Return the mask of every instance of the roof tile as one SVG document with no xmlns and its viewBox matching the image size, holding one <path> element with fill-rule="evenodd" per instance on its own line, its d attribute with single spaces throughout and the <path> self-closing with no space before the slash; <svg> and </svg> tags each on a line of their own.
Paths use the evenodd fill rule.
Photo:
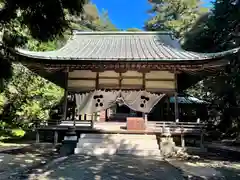
<svg viewBox="0 0 240 180">
<path fill-rule="evenodd" d="M 76 60 L 123 60 L 154 61 L 166 61 L 171 60 L 175 61 L 188 60 L 194 60 L 209 59 L 214 58 L 217 56 L 222 56 L 228 53 L 232 53 L 234 50 L 221 53 L 213 53 L 209 54 L 203 53 L 197 53 L 186 51 L 180 48 L 178 41 L 172 38 L 172 34 L 169 33 L 153 32 L 89 32 L 77 32 L 67 43 L 66 45 L 58 50 L 53 51 L 41 52 L 37 52 L 29 51 L 21 49 L 17 49 L 17 53 L 21 55 L 33 58 L 44 59 L 53 59 Z M 239 47 L 234 51 L 239 50 Z"/>
</svg>

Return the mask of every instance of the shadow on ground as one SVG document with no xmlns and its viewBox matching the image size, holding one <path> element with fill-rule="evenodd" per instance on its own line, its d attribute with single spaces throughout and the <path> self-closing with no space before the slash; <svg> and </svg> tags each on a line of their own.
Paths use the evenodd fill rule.
<svg viewBox="0 0 240 180">
<path fill-rule="evenodd" d="M 55 180 L 53 179 L 76 180 L 111 180 L 109 179 L 124 180 L 182 180 L 186 179 L 195 180 L 202 180 L 206 179 L 213 180 L 235 180 L 239 179 L 239 171 L 237 167 L 223 166 L 210 167 L 210 165 L 206 163 L 193 163 L 181 161 L 165 161 L 158 159 L 153 159 L 136 157 L 128 156 L 106 156 L 98 157 L 78 155 L 72 155 L 67 159 L 62 162 L 57 163 L 52 165 L 45 169 L 38 169 L 38 172 L 33 173 L 28 176 L 27 179 L 32 180 L 48 179 Z"/>
<path fill-rule="evenodd" d="M 162 180 L 172 180 L 177 179 L 182 180 L 184 178 L 180 170 L 179 170 L 167 162 L 155 159 L 151 159 L 141 158 L 126 156 L 110 156 L 104 157 L 80 156 L 72 155 L 66 160 L 61 163 L 58 163 L 52 166 L 40 173 L 33 174 L 29 175 L 28 179 L 51 179 L 80 180 L 109 180 L 107 179 L 132 180 L 136 179 L 139 180 L 156 180 L 154 179 Z"/>
<path fill-rule="evenodd" d="M 9 150 L 1 151 L 0 156 L 0 179 L 8 179 L 12 176 L 18 176 L 19 173 L 21 173 L 29 171 L 34 168 L 36 168 L 50 161 L 58 156 L 59 155 L 55 153 L 54 149 L 55 147 L 51 144 L 39 144 L 37 145 L 33 144 L 19 149 L 13 149 Z"/>
</svg>

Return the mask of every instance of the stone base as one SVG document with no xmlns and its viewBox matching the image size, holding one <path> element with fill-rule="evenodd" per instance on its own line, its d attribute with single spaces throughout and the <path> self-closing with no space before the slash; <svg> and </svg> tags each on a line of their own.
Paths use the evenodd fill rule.
<svg viewBox="0 0 240 180">
<path fill-rule="evenodd" d="M 176 149 L 175 147 L 177 146 L 175 144 L 172 137 L 160 137 L 159 147 L 160 147 L 161 152 L 163 156 L 170 156 L 175 153 Z"/>
<path fill-rule="evenodd" d="M 69 140 L 64 140 L 60 149 L 60 154 L 61 156 L 65 156 L 69 155 L 74 154 L 74 150 L 76 147 L 77 141 Z"/>
<path fill-rule="evenodd" d="M 127 117 L 127 130 L 144 130 L 146 129 L 145 122 L 143 118 L 135 117 Z"/>
<path fill-rule="evenodd" d="M 64 136 L 64 141 L 77 141 L 78 139 L 78 137 L 76 136 Z"/>
</svg>

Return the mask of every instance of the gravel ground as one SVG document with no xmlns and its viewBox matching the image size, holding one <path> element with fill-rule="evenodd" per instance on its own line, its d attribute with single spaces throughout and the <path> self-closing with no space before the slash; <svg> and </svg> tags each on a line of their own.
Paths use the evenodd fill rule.
<svg viewBox="0 0 240 180">
<path fill-rule="evenodd" d="M 101 180 L 115 179 L 124 180 L 168 180 L 180 180 L 184 179 L 195 180 L 201 180 L 205 179 L 212 180 L 240 180 L 240 163 L 231 161 L 221 160 L 213 159 L 210 153 L 208 158 L 196 160 L 197 161 L 171 159 L 163 160 L 156 158 L 139 158 L 130 156 L 126 156 L 96 157 L 76 155 L 73 155 L 62 161 L 51 165 L 46 168 L 39 169 L 33 173 L 29 174 L 27 179 L 32 180 L 55 180 L 59 179 L 72 180 L 88 180 L 92 179 Z"/>
<path fill-rule="evenodd" d="M 186 160 L 180 160 L 172 159 L 162 160 L 159 158 L 140 158 L 129 156 L 119 156 L 97 157 L 76 155 L 72 155 L 67 158 L 53 163 L 59 156 L 54 150 L 53 144 L 41 144 L 28 146 L 21 149 L 11 150 L 0 153 L 0 179 L 3 180 L 11 179 L 16 180 L 64 180 L 106 180 L 110 179 L 129 180 L 177 180 L 187 179 L 196 180 L 210 179 L 225 180 L 240 180 L 240 163 L 234 160 L 233 158 L 229 159 L 224 156 L 229 156 L 226 152 L 222 154 L 220 153 L 208 153 L 204 154 L 203 158 L 194 161 Z"/>
<path fill-rule="evenodd" d="M 44 144 L 35 145 L 31 145 L 21 148 L 22 149 L 17 148 L 11 149 L 7 147 L 0 152 L 0 179 L 2 180 L 9 179 L 13 179 L 19 176 L 19 174 L 23 174 L 27 173 L 33 169 L 43 165 L 49 162 L 58 156 L 55 152 L 54 146 L 50 144 L 46 144 L 42 143 Z"/>
<path fill-rule="evenodd" d="M 127 156 L 123 156 L 115 155 L 117 156 L 97 157 L 76 155 L 72 155 L 67 159 L 61 162 L 57 163 L 38 173 L 33 174 L 29 175 L 28 180 L 55 180 L 59 179 L 72 180 L 110 180 L 114 179 L 125 180 L 173 180 L 175 179 L 182 180 L 186 179 L 183 176 L 181 171 L 173 166 L 169 163 L 165 161 L 157 159 L 142 158 L 138 157 Z"/>
</svg>

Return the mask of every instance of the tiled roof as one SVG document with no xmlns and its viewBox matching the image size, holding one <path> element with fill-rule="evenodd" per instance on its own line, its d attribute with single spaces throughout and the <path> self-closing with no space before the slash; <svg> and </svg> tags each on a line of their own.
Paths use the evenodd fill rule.
<svg viewBox="0 0 240 180">
<path fill-rule="evenodd" d="M 190 60 L 195 60 L 210 59 L 227 55 L 227 54 L 236 52 L 240 49 L 235 49 L 219 53 L 212 53 L 208 54 L 204 53 L 196 53 L 183 50 L 177 40 L 173 38 L 172 34 L 167 32 L 125 32 L 121 31 L 119 32 L 75 32 L 72 38 L 67 42 L 65 46 L 60 49 L 54 51 L 40 52 L 35 52 L 21 49 L 17 49 L 17 53 L 22 56 L 25 56 L 36 59 L 48 59 L 71 60 L 107 60 L 136 61 L 167 61 L 171 60 L 175 61 Z"/>
</svg>

